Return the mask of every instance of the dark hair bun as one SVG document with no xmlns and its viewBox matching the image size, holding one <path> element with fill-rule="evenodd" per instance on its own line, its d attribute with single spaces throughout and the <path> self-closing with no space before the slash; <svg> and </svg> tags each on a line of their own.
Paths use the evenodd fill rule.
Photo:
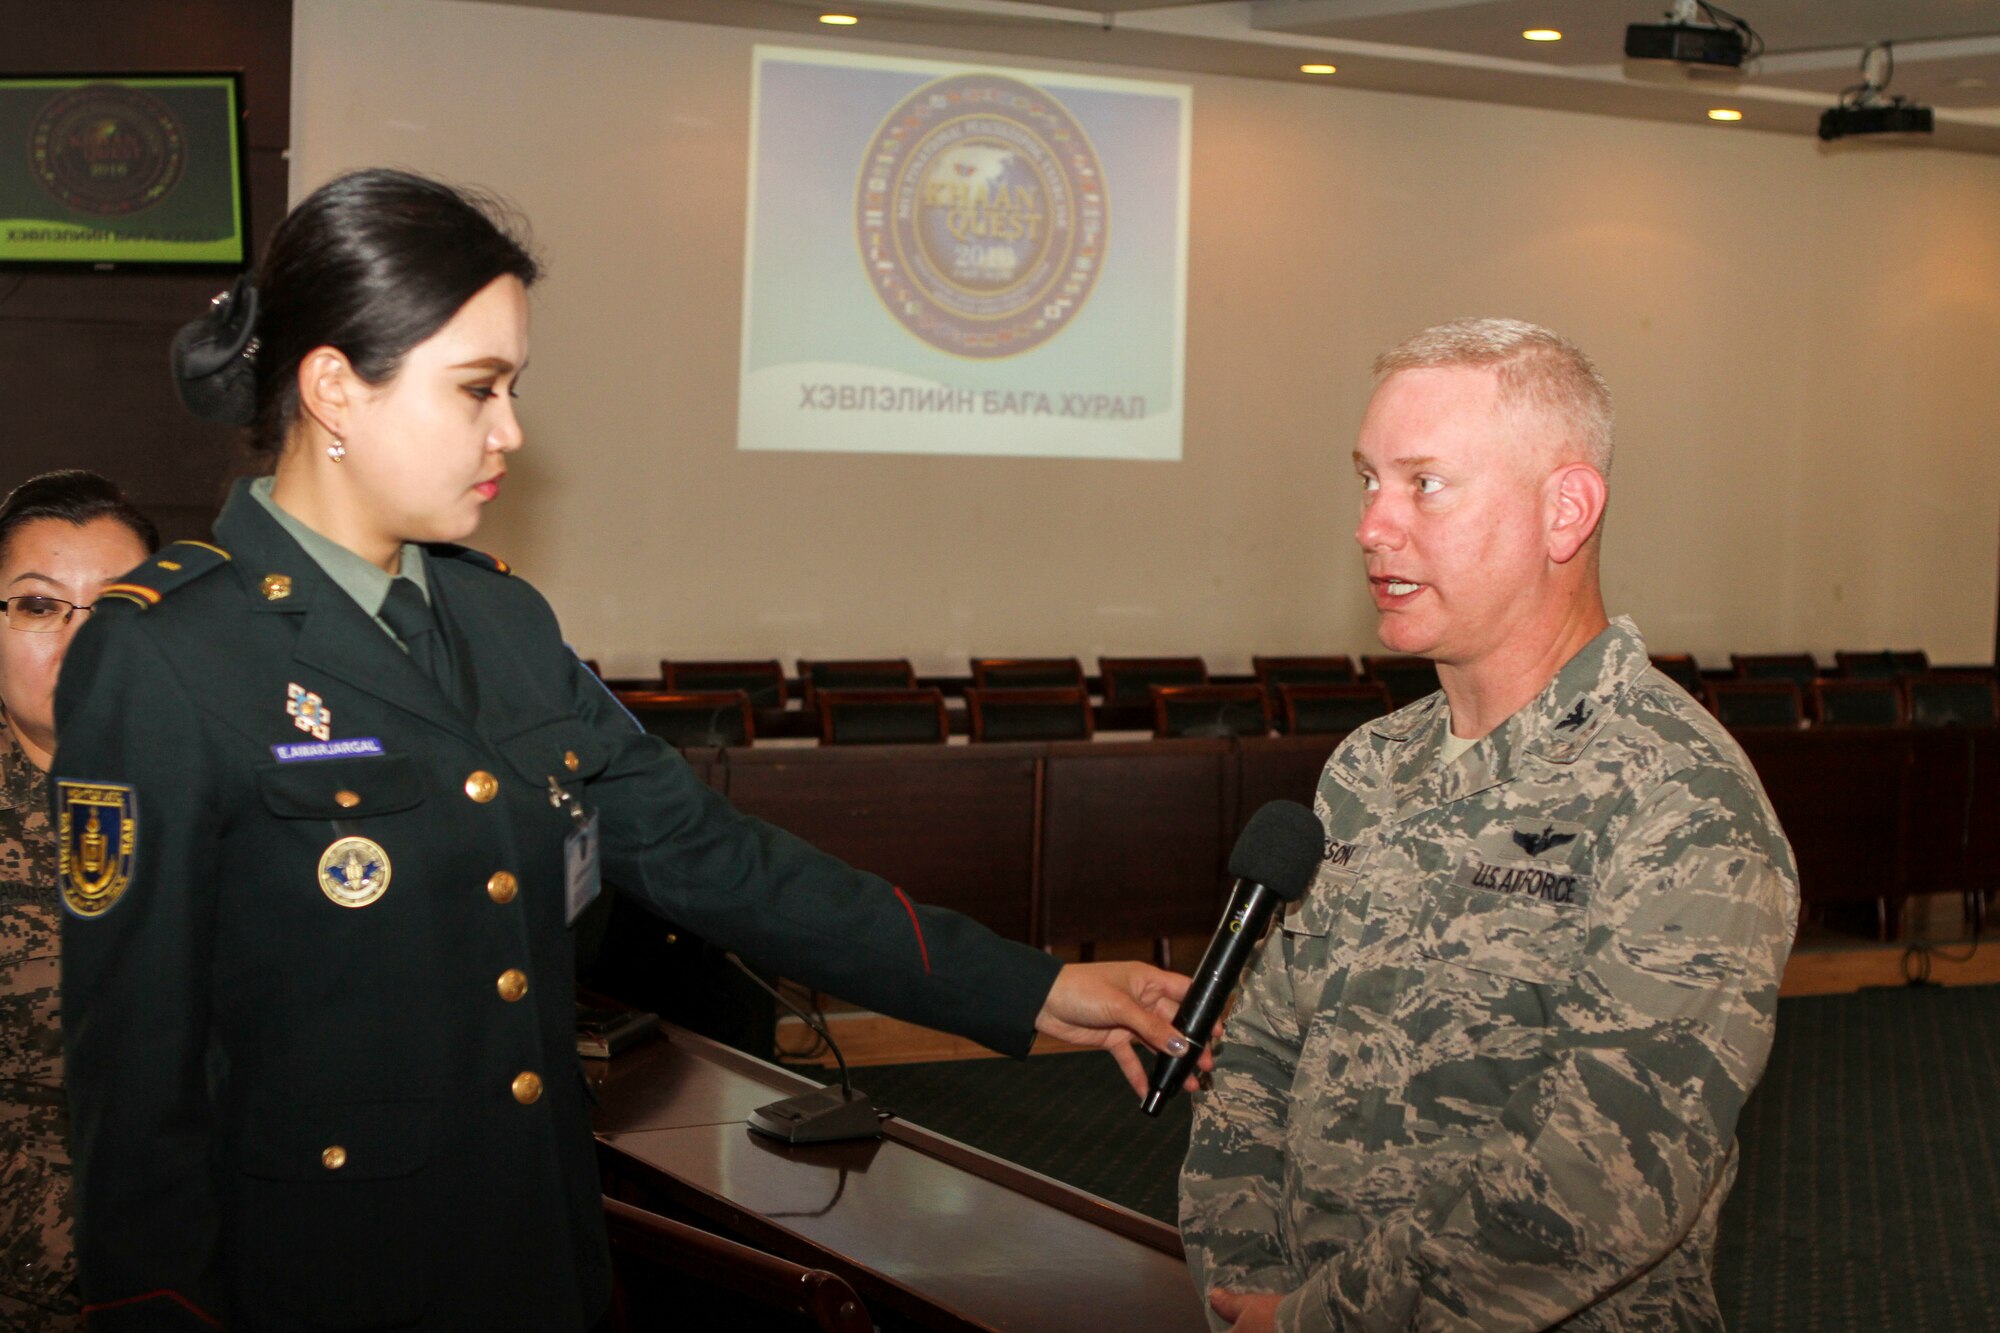
<svg viewBox="0 0 2000 1333">
<path fill-rule="evenodd" d="M 258 292 L 249 274 L 244 274 L 227 292 L 218 294 L 205 314 L 183 326 L 172 338 L 170 362 L 177 391 L 183 404 L 201 419 L 232 425 L 249 425 L 257 415 L 257 391 L 255 369 Z"/>
</svg>

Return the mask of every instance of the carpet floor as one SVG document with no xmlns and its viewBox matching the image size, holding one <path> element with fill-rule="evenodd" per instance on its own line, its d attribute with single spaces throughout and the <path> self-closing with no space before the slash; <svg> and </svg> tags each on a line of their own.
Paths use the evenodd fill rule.
<svg viewBox="0 0 2000 1333">
<path fill-rule="evenodd" d="M 1725 1214 L 1715 1276 L 1728 1327 L 1742 1333 L 1843 1333 L 1894 1328 L 1897 1333 L 1991 1333 L 2000 1327 L 2000 986 L 1881 991 L 1782 1000 L 1771 1064 L 1738 1125 L 1743 1163 Z M 1108 1056 L 1065 1054 L 1017 1062 L 987 1060 L 864 1068 L 854 1078 L 879 1104 L 929 1128 L 1156 1218 L 1175 1219 L 1176 1176 L 1188 1135 L 1190 1104 L 1177 1097 L 1156 1121 L 1146 1119 Z"/>
</svg>

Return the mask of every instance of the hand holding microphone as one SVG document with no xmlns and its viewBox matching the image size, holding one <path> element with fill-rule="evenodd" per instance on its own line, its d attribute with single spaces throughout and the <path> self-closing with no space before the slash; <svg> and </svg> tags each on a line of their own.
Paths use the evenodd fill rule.
<svg viewBox="0 0 2000 1333">
<path fill-rule="evenodd" d="M 1143 1108 L 1148 1116 L 1157 1116 L 1162 1106 L 1196 1068 L 1222 1010 L 1279 903 L 1297 901 L 1312 882 L 1324 854 L 1324 831 L 1317 817 L 1302 804 L 1273 800 L 1256 811 L 1240 835 L 1229 857 L 1228 870 L 1237 881 L 1228 908 L 1197 969 L 1173 1024 L 1189 1041 L 1188 1049 L 1179 1055 L 1157 1054 Z"/>
</svg>

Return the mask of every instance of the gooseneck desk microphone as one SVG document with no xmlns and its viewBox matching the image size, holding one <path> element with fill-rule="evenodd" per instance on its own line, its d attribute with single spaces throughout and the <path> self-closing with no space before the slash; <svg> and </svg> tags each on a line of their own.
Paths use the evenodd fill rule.
<svg viewBox="0 0 2000 1333">
<path fill-rule="evenodd" d="M 1175 1020 L 1175 1026 L 1189 1041 L 1189 1049 L 1179 1056 L 1157 1053 L 1142 1110 L 1154 1117 L 1191 1074 L 1243 969 L 1279 903 L 1298 900 L 1313 880 L 1324 853 L 1324 831 L 1317 817 L 1301 804 L 1282 800 L 1269 802 L 1257 810 L 1239 836 L 1229 858 L 1228 871 L 1237 880 L 1226 913 L 1199 964 Z"/>
</svg>

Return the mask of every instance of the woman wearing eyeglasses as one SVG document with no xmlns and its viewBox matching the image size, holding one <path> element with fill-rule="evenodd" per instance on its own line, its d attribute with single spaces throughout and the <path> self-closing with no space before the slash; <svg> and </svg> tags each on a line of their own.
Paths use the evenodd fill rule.
<svg viewBox="0 0 2000 1333">
<path fill-rule="evenodd" d="M 79 470 L 34 477 L 0 501 L 0 601 L 6 621 L 0 631 L 0 1327 L 30 1333 L 80 1328 L 72 1249 L 72 1221 L 58 1006 L 60 898 L 46 774 L 55 746 L 53 693 L 67 647 L 105 585 L 146 558 L 159 542 L 153 526 L 105 478 Z"/>
<path fill-rule="evenodd" d="M 210 418 L 248 424 L 273 473 L 234 490 L 215 526 L 216 547 L 175 546 L 126 577 L 79 639 L 58 699 L 63 743 L 53 775 L 65 906 L 63 997 L 77 1182 L 79 1267 L 91 1329 L 382 1329 L 582 1332 L 608 1307 L 610 1277 L 585 1084 L 575 1051 L 572 923 L 604 877 L 679 924 L 779 972 L 870 1007 L 1024 1054 L 1037 1032 L 1110 1046 L 1136 1076 L 1131 1033 L 1160 1048 L 1182 1043 L 1169 1022 L 1186 980 L 1140 964 L 1061 965 L 739 813 L 625 712 L 564 645 L 553 610 L 523 578 L 466 546 L 525 436 L 514 403 L 529 356 L 527 292 L 539 268 L 489 210 L 437 181 L 367 170 L 322 185 L 279 225 L 259 272 L 176 340 L 182 397 Z"/>
</svg>

